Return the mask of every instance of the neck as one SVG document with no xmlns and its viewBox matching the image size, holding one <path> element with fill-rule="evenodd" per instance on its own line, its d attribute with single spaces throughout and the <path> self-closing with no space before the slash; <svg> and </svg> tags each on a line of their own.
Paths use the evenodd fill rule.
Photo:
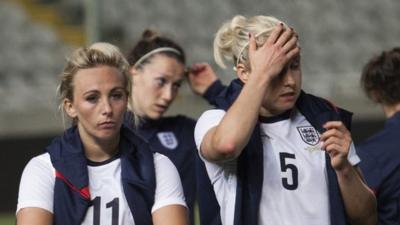
<svg viewBox="0 0 400 225">
<path fill-rule="evenodd" d="M 268 110 L 263 107 L 261 107 L 259 113 L 260 116 L 265 117 L 272 117 L 280 115 L 288 111 L 290 109 L 283 111 L 276 111 Z"/>
<path fill-rule="evenodd" d="M 390 105 L 383 105 L 383 110 L 386 116 L 386 118 L 388 118 L 392 117 L 395 113 L 400 112 L 400 102 L 398 103 L 397 103 Z"/>
<path fill-rule="evenodd" d="M 98 138 L 91 136 L 85 132 L 81 132 L 82 130 L 83 129 L 79 129 L 80 138 L 81 138 L 85 153 L 85 156 L 90 160 L 94 162 L 101 162 L 109 159 L 115 155 L 118 151 L 120 137 L 119 133 L 118 136 L 114 138 L 110 138 L 109 140 L 99 140 Z"/>
<path fill-rule="evenodd" d="M 136 92 L 133 92 L 131 96 L 132 100 L 132 104 L 129 105 L 129 110 L 132 112 L 136 115 L 142 118 L 143 118 L 144 115 L 143 110 L 141 110 L 139 103 L 138 97 Z M 133 94 L 134 93 L 136 94 Z"/>
</svg>

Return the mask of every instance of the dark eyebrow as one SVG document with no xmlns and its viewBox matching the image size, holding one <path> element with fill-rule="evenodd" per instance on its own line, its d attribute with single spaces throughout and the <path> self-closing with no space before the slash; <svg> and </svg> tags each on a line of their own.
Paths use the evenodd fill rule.
<svg viewBox="0 0 400 225">
<path fill-rule="evenodd" d="M 123 87 L 116 87 L 112 89 L 111 88 L 111 92 L 117 91 L 120 90 L 125 91 L 125 88 Z"/>
<path fill-rule="evenodd" d="M 84 97 L 86 95 L 95 93 L 95 94 L 99 93 L 99 91 L 95 89 L 93 90 L 89 90 L 83 93 Z"/>
<path fill-rule="evenodd" d="M 89 90 L 83 93 L 84 96 L 90 94 L 99 94 L 97 93 L 101 92 L 96 89 L 91 89 L 93 90 Z M 126 89 L 123 87 L 115 87 L 109 92 L 112 92 L 120 90 L 124 91 Z"/>
</svg>

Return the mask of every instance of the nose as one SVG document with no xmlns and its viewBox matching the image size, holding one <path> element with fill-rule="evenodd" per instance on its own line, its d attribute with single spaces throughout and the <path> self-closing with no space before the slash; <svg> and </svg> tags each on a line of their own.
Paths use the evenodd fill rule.
<svg viewBox="0 0 400 225">
<path fill-rule="evenodd" d="M 292 73 L 291 72 L 290 68 L 289 71 L 288 69 L 284 75 L 283 80 L 284 85 L 287 86 L 293 86 L 295 84 L 295 80 Z"/>
<path fill-rule="evenodd" d="M 102 114 L 108 116 L 112 115 L 112 110 L 111 101 L 110 103 L 109 99 L 105 99 L 102 104 Z"/>
<path fill-rule="evenodd" d="M 168 103 L 169 103 L 173 100 L 174 94 L 172 87 L 172 85 L 167 85 L 163 88 L 162 93 L 162 99 Z"/>
</svg>

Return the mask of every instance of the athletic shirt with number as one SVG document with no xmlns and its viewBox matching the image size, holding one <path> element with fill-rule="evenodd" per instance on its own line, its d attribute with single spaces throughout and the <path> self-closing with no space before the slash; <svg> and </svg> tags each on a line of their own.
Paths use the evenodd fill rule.
<svg viewBox="0 0 400 225">
<path fill-rule="evenodd" d="M 320 150 L 320 134 L 310 124 L 300 112 L 295 111 L 291 114 L 287 113 L 276 117 L 264 118 L 259 118 L 263 146 L 264 164 L 262 195 L 259 210 L 259 225 L 288 225 L 297 224 L 320 225 L 330 225 L 330 219 L 328 189 L 325 152 Z M 236 172 L 237 160 L 217 164 L 202 158 L 205 162 L 208 174 L 211 180 L 221 208 L 221 217 L 224 225 L 233 225 L 236 190 L 237 183 Z M 207 110 L 198 120 L 195 130 L 195 138 L 198 149 L 207 131 L 219 124 L 225 114 L 225 110 Z M 348 158 L 351 164 L 355 165 L 360 161 L 352 144 Z"/>
<path fill-rule="evenodd" d="M 134 220 L 123 191 L 121 180 L 121 162 L 119 156 L 100 163 L 88 162 L 89 188 L 93 205 L 89 207 L 82 225 L 135 225 Z M 49 154 L 45 153 L 34 158 L 28 163 L 24 170 L 21 180 L 18 199 L 17 212 L 22 208 L 31 207 L 36 207 L 44 209 L 52 213 L 53 211 L 53 198 L 55 179 L 55 171 L 51 163 Z M 157 153 L 154 156 L 154 161 L 157 185 L 154 204 L 152 208 L 152 212 L 166 205 L 176 204 L 186 206 L 178 172 L 170 160 L 166 157 Z"/>
</svg>

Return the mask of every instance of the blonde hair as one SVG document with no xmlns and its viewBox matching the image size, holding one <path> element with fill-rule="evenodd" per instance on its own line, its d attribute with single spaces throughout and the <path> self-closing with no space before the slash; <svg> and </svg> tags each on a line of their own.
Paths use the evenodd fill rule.
<svg viewBox="0 0 400 225">
<path fill-rule="evenodd" d="M 233 60 L 235 68 L 240 61 L 249 69 L 248 54 L 249 33 L 252 33 L 256 38 L 257 46 L 262 45 L 270 35 L 275 26 L 282 22 L 275 17 L 259 15 L 247 18 L 241 15 L 236 15 L 230 20 L 224 23 L 217 32 L 214 41 L 214 57 L 217 64 L 222 68 L 226 68 L 225 60 Z"/>
<path fill-rule="evenodd" d="M 74 76 L 79 70 L 93 68 L 104 65 L 116 68 L 123 76 L 125 88 L 128 98 L 128 102 L 131 102 L 130 94 L 132 85 L 129 70 L 129 64 L 123 55 L 117 47 L 109 43 L 97 42 L 88 47 L 82 47 L 77 49 L 67 58 L 67 62 L 61 75 L 60 76 L 60 82 L 57 88 L 58 108 L 61 113 L 64 126 L 65 124 L 65 117 L 64 100 L 68 99 L 73 102 L 73 93 L 74 89 L 73 82 Z M 73 123 L 77 122 L 74 118 Z"/>
</svg>

